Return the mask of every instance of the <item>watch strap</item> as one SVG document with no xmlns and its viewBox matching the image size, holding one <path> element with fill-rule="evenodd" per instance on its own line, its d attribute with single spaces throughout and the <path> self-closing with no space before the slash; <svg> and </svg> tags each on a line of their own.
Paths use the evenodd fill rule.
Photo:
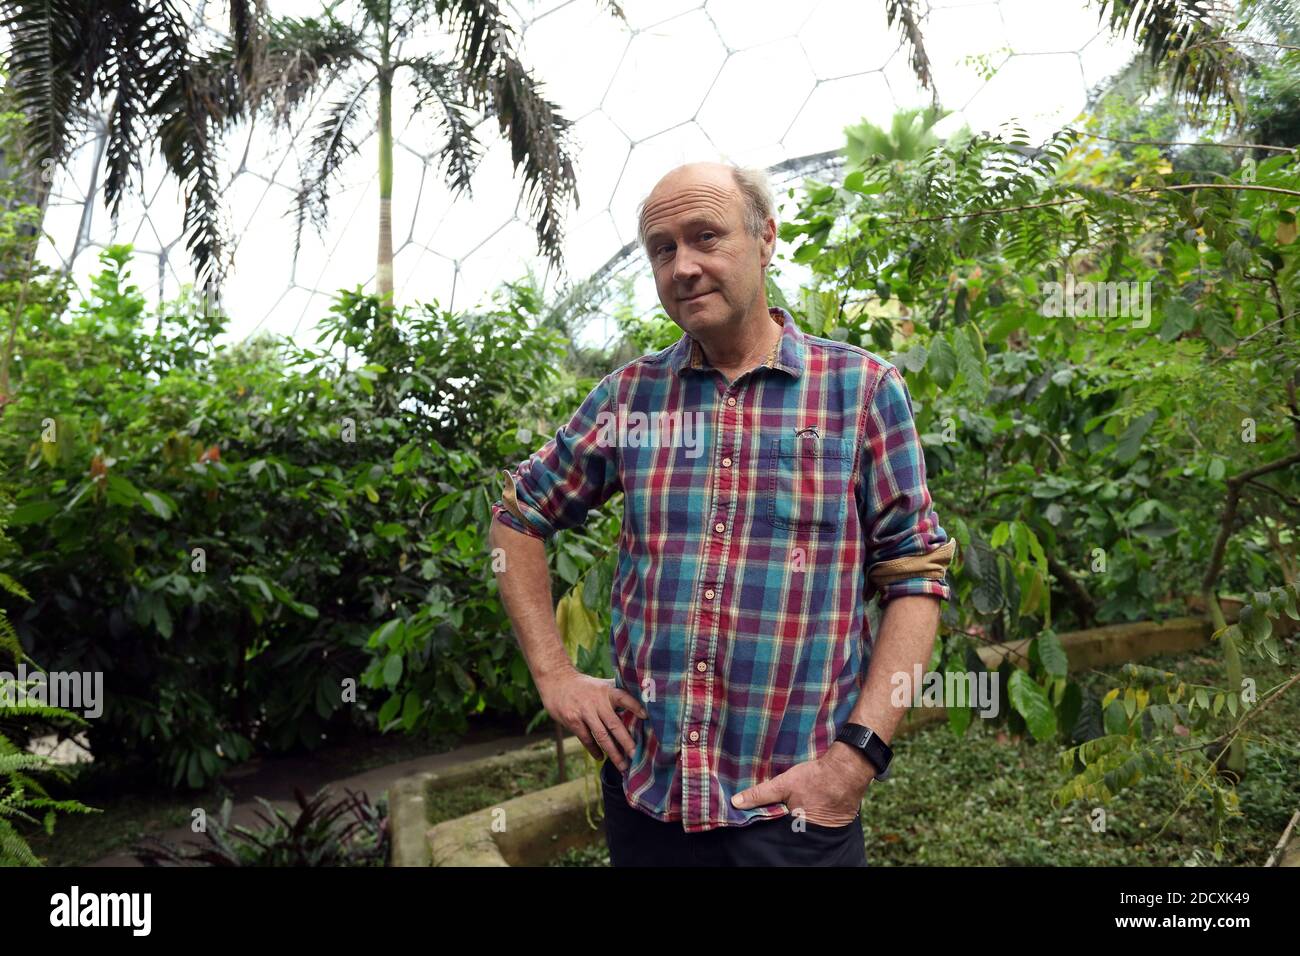
<svg viewBox="0 0 1300 956">
<path fill-rule="evenodd" d="M 836 735 L 836 740 L 844 742 L 858 750 L 877 770 L 875 779 L 883 780 L 887 778 L 890 764 L 892 760 L 892 749 L 873 731 L 864 725 L 852 723 L 845 723 Z"/>
</svg>

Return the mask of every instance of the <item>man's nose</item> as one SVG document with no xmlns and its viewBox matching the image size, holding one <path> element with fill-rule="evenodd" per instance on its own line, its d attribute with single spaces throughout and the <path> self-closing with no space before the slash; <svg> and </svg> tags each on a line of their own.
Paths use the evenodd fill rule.
<svg viewBox="0 0 1300 956">
<path fill-rule="evenodd" d="M 680 282 L 686 282 L 702 274 L 696 254 L 688 248 L 679 246 L 674 257 L 674 267 L 673 278 Z"/>
</svg>

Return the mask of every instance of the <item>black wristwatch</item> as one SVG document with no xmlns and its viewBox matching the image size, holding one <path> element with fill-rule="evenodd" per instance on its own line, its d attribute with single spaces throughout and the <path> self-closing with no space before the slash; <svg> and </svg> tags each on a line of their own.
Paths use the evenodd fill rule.
<svg viewBox="0 0 1300 956">
<path fill-rule="evenodd" d="M 861 724 L 847 723 L 838 732 L 835 739 L 846 743 L 858 750 L 868 762 L 876 768 L 877 772 L 874 779 L 885 780 L 888 774 L 888 769 L 893 756 L 891 748 L 871 729 Z"/>
</svg>

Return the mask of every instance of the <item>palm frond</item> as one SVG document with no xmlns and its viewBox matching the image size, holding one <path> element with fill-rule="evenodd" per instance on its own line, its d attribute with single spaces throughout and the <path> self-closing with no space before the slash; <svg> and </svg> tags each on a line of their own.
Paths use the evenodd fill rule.
<svg viewBox="0 0 1300 956">
<path fill-rule="evenodd" d="M 897 20 L 897 27 L 909 51 L 909 62 L 918 81 L 923 89 L 932 89 L 932 78 L 929 60 L 919 23 L 920 19 L 915 0 L 888 0 L 886 8 L 887 24 L 892 27 Z"/>
<path fill-rule="evenodd" d="M 362 37 L 348 25 L 328 17 L 322 20 L 313 18 L 275 18 L 268 21 L 264 43 L 247 95 L 250 110 L 264 112 L 278 125 L 284 125 L 314 91 L 337 80 L 364 58 Z"/>
<path fill-rule="evenodd" d="M 565 207 L 571 197 L 578 204 L 575 173 L 567 148 L 567 136 L 571 123 L 560 114 L 557 107 L 539 93 L 538 85 L 512 51 L 513 29 L 497 4 L 489 0 L 446 0 L 439 6 L 458 33 L 458 53 L 467 100 L 472 108 L 484 107 L 497 118 L 499 129 L 510 141 L 513 167 L 525 175 L 524 193 L 538 237 L 539 248 L 554 265 L 561 263 Z"/>
<path fill-rule="evenodd" d="M 513 56 L 502 56 L 496 74 L 492 77 L 490 108 L 497 118 L 500 131 L 510 139 L 513 168 L 517 171 L 522 167 L 525 181 L 524 193 L 537 234 L 539 247 L 551 263 L 558 266 L 561 262 L 565 208 L 571 198 L 578 205 L 575 173 L 567 142 L 571 122 L 559 114 L 555 105 L 540 95 L 534 81 Z"/>
<path fill-rule="evenodd" d="M 1096 0 L 1100 20 L 1107 20 L 1110 31 L 1120 36 L 1129 36 L 1139 44 L 1151 68 L 1166 78 L 1171 93 L 1198 108 L 1217 102 L 1231 103 L 1240 116 L 1241 100 L 1237 79 L 1252 59 L 1237 42 L 1241 38 L 1233 32 L 1236 17 L 1217 0 Z"/>
<path fill-rule="evenodd" d="M 105 202 L 114 218 L 118 214 L 122 199 L 130 186 L 131 171 L 137 168 L 144 149 L 141 122 L 154 91 L 145 84 L 162 71 L 174 70 L 185 61 L 187 51 L 182 28 L 162 29 L 155 18 L 166 17 L 170 11 L 164 6 L 155 12 L 137 11 L 143 15 L 133 16 L 129 12 L 112 23 L 113 32 L 100 75 L 100 93 L 112 102 L 107 119 L 108 132 L 105 145 Z M 155 46 L 154 39 L 161 36 L 167 40 L 181 39 L 179 48 L 167 42 Z"/>
<path fill-rule="evenodd" d="M 234 56 L 235 70 L 245 88 L 251 83 L 256 62 L 259 58 L 260 38 L 259 22 L 265 18 L 265 0 L 255 0 L 250 4 L 249 0 L 229 0 L 229 36 Z"/>
<path fill-rule="evenodd" d="M 160 107 L 165 111 L 158 132 L 160 149 L 168 171 L 181 183 L 184 194 L 183 235 L 196 271 L 196 288 L 208 289 L 217 287 L 224 272 L 224 226 L 217 167 L 217 133 L 201 105 L 191 75 L 183 74 L 172 79 L 160 97 Z"/>
<path fill-rule="evenodd" d="M 463 84 L 455 69 L 431 56 L 402 62 L 412 71 L 416 98 L 413 109 L 419 111 L 428 100 L 437 99 L 442 109 L 439 124 L 447 139 L 439 155 L 439 167 L 444 170 L 451 184 L 453 193 L 470 190 L 471 177 L 481 158 L 481 146 L 475 136 L 469 107 L 462 97 Z"/>
<path fill-rule="evenodd" d="M 6 61 L 11 94 L 18 109 L 26 118 L 25 136 L 30 154 L 36 162 L 46 158 L 59 163 L 68 151 L 68 122 L 74 114 L 79 92 L 87 83 L 86 64 L 81 52 L 87 25 L 87 4 L 78 0 L 0 0 L 0 22 L 10 38 Z"/>
<path fill-rule="evenodd" d="M 302 164 L 300 185 L 295 198 L 295 220 L 296 224 L 294 254 L 295 263 L 300 249 L 302 229 L 309 215 L 318 232 L 323 232 L 328 222 L 329 184 L 334 180 L 344 160 L 357 152 L 357 144 L 348 134 L 362 110 L 364 95 L 374 82 L 374 76 L 354 83 L 345 96 L 327 109 L 325 117 L 318 125 L 309 145 L 307 155 Z"/>
</svg>

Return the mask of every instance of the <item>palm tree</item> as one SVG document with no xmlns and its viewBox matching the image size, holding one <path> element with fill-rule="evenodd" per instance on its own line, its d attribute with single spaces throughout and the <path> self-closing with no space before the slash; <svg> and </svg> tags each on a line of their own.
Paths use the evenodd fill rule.
<svg viewBox="0 0 1300 956">
<path fill-rule="evenodd" d="M 438 162 L 455 196 L 467 190 L 482 151 L 475 131 L 475 112 L 496 118 L 500 133 L 509 138 L 515 170 L 522 168 L 530 214 L 535 223 L 539 248 L 554 265 L 561 260 L 563 208 L 571 197 L 577 202 L 574 172 L 566 140 L 571 123 L 546 99 L 513 50 L 513 30 L 493 0 L 362 0 L 348 21 L 337 16 L 338 3 L 330 4 L 318 18 L 269 18 L 258 46 L 247 106 L 283 126 L 317 94 L 336 93 L 311 141 L 296 202 L 297 227 L 296 256 L 304 222 L 309 216 L 319 230 L 327 220 L 330 184 L 346 160 L 359 149 L 349 135 L 357 122 L 374 115 L 377 126 L 379 203 L 376 284 L 378 295 L 391 298 L 393 281 L 391 212 L 393 188 L 392 94 L 397 81 L 409 81 L 415 93 L 415 112 L 434 106 L 444 139 Z M 456 50 L 450 62 L 434 55 L 403 55 L 403 47 L 433 21 L 456 32 Z M 608 2 L 614 16 L 624 17 L 615 2 Z"/>
<path fill-rule="evenodd" d="M 0 23 L 10 35 L 6 63 L 11 101 L 25 119 L 22 155 L 40 175 L 35 205 L 43 207 L 52 168 L 65 162 L 80 130 L 96 107 L 106 108 L 105 202 L 115 216 L 150 143 L 156 140 L 169 173 L 181 183 L 185 197 L 186 243 L 202 283 L 220 273 L 223 248 L 216 160 L 221 128 L 238 108 L 238 75 L 222 74 L 194 44 L 189 23 L 169 0 L 0 0 Z M 252 17 L 249 0 L 229 0 L 230 48 L 239 67 L 247 68 Z"/>
<path fill-rule="evenodd" d="M 1241 124 L 1246 112 L 1239 81 L 1250 71 L 1275 66 L 1286 57 L 1286 69 L 1294 73 L 1300 16 L 1293 0 L 1090 0 L 1116 36 L 1131 36 L 1140 51 L 1126 74 L 1137 72 L 1143 61 L 1149 66 L 1148 79 L 1167 87 L 1175 100 L 1192 109 L 1215 107 Z M 920 0 L 886 0 L 888 25 L 896 26 L 909 51 L 909 61 L 922 88 L 930 88 L 932 80 L 922 30 L 923 12 Z"/>
<path fill-rule="evenodd" d="M 252 15 L 249 0 L 228 0 L 231 36 L 226 57 L 217 65 L 194 46 L 189 23 L 169 0 L 0 0 L 0 24 L 8 34 L 9 47 L 4 56 L 6 107 L 22 116 L 21 131 L 4 158 L 7 170 L 24 183 L 25 200 L 39 212 L 26 240 L 21 291 L 9 314 L 9 325 L 0 362 L 0 402 L 7 397 L 14 333 L 20 322 L 53 171 L 67 159 L 79 132 L 100 109 L 105 110 L 105 203 L 115 217 L 149 144 L 156 142 L 169 172 L 183 186 L 185 239 L 201 288 L 215 287 L 223 271 L 224 249 L 216 160 L 223 125 L 238 112 L 240 78 L 250 68 Z"/>
</svg>

